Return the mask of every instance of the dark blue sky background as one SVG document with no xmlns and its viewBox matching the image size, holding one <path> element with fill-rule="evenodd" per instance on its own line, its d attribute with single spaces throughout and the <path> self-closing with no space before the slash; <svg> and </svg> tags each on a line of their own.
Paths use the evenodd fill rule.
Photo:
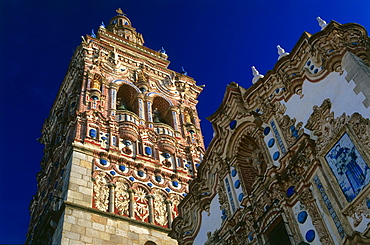
<svg viewBox="0 0 370 245">
<path fill-rule="evenodd" d="M 143 0 L 121 1 L 115 0 L 106 1 L 82 0 L 1 0 L 0 5 L 0 88 L 2 99 L 0 104 L 1 148 L 2 157 L 0 176 L 0 243 L 11 244 L 24 243 L 29 219 L 28 206 L 32 197 L 36 192 L 36 177 L 43 152 L 43 146 L 37 142 L 43 123 L 49 112 L 68 67 L 69 62 L 74 50 L 80 43 L 82 35 L 89 34 L 93 28 L 96 32 L 101 22 L 107 23 L 116 14 L 115 10 L 119 7 L 125 12 L 138 32 L 143 34 L 146 46 L 155 50 L 164 47 L 171 61 L 170 68 L 180 72 L 183 65 L 189 76 L 196 78 L 198 85 L 207 85 L 199 98 L 198 108 L 206 144 L 212 139 L 212 129 L 210 123 L 205 119 L 216 111 L 222 100 L 226 85 L 234 81 L 245 87 L 251 86 L 252 75 L 250 67 L 254 65 L 263 74 L 273 68 L 278 56 L 276 47 L 279 43 L 289 53 L 304 31 L 315 33 L 321 30 L 316 21 L 318 15 L 328 22 L 334 20 L 342 24 L 352 22 L 358 23 L 370 30 L 370 2 L 366 0 L 353 1 L 343 0 L 310 1 L 290 0 L 221 1 L 213 0 L 161 0 L 155 1 Z"/>
</svg>

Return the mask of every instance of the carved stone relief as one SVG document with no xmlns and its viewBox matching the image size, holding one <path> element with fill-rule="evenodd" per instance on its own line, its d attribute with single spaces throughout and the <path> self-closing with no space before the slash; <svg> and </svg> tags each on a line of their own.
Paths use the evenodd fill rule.
<svg viewBox="0 0 370 245">
<path fill-rule="evenodd" d="M 135 201 L 134 206 L 134 212 L 137 218 L 138 219 L 144 222 L 148 218 L 149 214 L 149 209 L 148 204 L 147 195 L 146 191 L 142 188 L 138 187 L 135 191 L 134 198 Z"/>
<path fill-rule="evenodd" d="M 164 226 L 168 223 L 166 206 L 165 201 L 166 201 L 166 197 L 162 194 L 160 190 L 155 190 L 153 194 L 154 198 L 154 219 L 159 225 Z"/>
<path fill-rule="evenodd" d="M 128 216 L 129 214 L 129 208 L 130 200 L 128 190 L 128 186 L 125 182 L 123 178 L 119 178 L 116 183 L 115 196 L 116 196 L 115 201 L 115 205 L 120 215 L 123 215 Z"/>
<path fill-rule="evenodd" d="M 95 177 L 95 181 L 93 189 L 95 194 L 94 195 L 94 203 L 97 209 L 101 210 L 102 211 L 107 211 L 109 202 L 109 187 L 107 186 L 108 182 L 107 177 L 106 179 L 106 174 L 102 172 L 99 172 Z"/>
</svg>

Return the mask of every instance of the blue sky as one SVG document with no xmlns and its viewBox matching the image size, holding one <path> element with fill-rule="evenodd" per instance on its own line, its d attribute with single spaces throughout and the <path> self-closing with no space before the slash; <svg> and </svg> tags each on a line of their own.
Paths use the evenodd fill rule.
<svg viewBox="0 0 370 245">
<path fill-rule="evenodd" d="M 2 131 L 1 151 L 2 155 L 0 178 L 0 243 L 16 244 L 24 243 L 29 220 L 28 207 L 31 198 L 36 192 L 36 178 L 44 147 L 37 142 L 44 121 L 48 114 L 67 69 L 74 50 L 80 43 L 82 35 L 89 34 L 93 28 L 96 32 L 101 22 L 107 23 L 116 14 L 115 10 L 120 7 L 131 20 L 134 27 L 144 36 L 145 46 L 157 50 L 164 46 L 171 62 L 170 68 L 180 72 L 182 67 L 197 81 L 198 85 L 207 85 L 199 98 L 198 108 L 206 144 L 208 144 L 212 136 L 211 124 L 205 119 L 216 111 L 222 100 L 226 85 L 233 81 L 245 87 L 251 86 L 252 75 L 250 67 L 254 65 L 263 74 L 272 69 L 278 57 L 276 46 L 280 45 L 289 53 L 304 31 L 314 34 L 320 30 L 315 17 L 319 16 L 328 22 L 334 20 L 342 24 L 352 22 L 358 23 L 370 30 L 369 0 L 351 1 L 315 1 L 288 1 L 258 0 L 252 1 L 212 0 L 189 0 L 185 1 L 171 0 L 112 0 L 108 1 L 64 0 L 45 1 L 39 0 L 1 0 L 0 5 L 0 47 L 1 51 L 0 66 L 2 100 L 0 124 Z"/>
</svg>

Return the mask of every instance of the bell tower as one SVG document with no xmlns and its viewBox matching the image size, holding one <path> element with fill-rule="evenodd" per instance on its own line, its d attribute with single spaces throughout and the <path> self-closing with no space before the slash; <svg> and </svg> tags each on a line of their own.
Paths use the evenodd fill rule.
<svg viewBox="0 0 370 245">
<path fill-rule="evenodd" d="M 104 244 L 178 244 L 167 235 L 177 214 L 177 205 L 188 191 L 188 182 L 197 175 L 197 167 L 201 161 L 204 153 L 204 145 L 196 108 L 197 98 L 202 89 L 195 81 L 184 72 L 179 73 L 168 69 L 168 57 L 163 48 L 158 52 L 144 46 L 143 36 L 132 27 L 131 22 L 119 8 L 107 27 L 102 23 L 97 32 L 83 37 L 72 58 L 68 70 L 49 115 L 44 124 L 40 141 L 45 145 L 44 156 L 41 163 L 41 171 L 37 174 L 38 190 L 30 205 L 31 219 L 26 244 L 74 244 L 81 243 Z"/>
</svg>

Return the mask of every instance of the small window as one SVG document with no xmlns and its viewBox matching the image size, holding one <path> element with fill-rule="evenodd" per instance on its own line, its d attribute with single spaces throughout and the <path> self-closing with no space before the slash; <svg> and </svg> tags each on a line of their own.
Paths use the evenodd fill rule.
<svg viewBox="0 0 370 245">
<path fill-rule="evenodd" d="M 151 241 L 147 241 L 144 245 L 157 245 L 157 244 Z"/>
</svg>

